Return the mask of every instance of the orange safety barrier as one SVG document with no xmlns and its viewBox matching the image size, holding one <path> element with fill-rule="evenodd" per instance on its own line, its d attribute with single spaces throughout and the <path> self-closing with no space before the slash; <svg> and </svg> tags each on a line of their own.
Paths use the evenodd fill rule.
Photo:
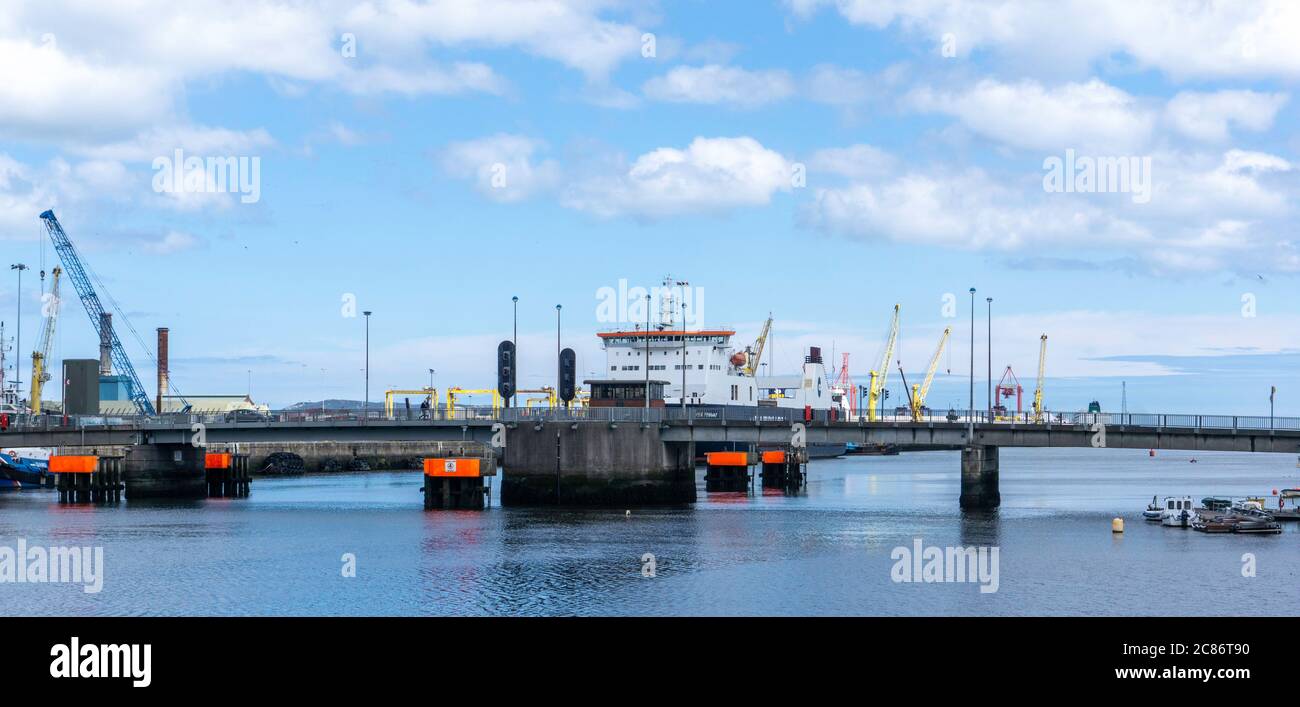
<svg viewBox="0 0 1300 707">
<path fill-rule="evenodd" d="M 205 469 L 229 469 L 231 465 L 231 454 L 227 453 L 207 453 L 205 456 Z"/>
<path fill-rule="evenodd" d="M 706 453 L 706 461 L 709 466 L 749 466 L 749 456 L 747 452 L 732 452 L 712 452 Z"/>
<path fill-rule="evenodd" d="M 764 451 L 762 454 L 762 462 L 766 464 L 782 464 L 786 462 L 786 453 L 783 451 L 777 450 L 775 451 Z"/>
<path fill-rule="evenodd" d="M 98 456 L 68 456 L 54 455 L 49 458 L 48 468 L 51 473 L 92 473 L 97 470 Z"/>
<path fill-rule="evenodd" d="M 422 461 L 425 475 L 433 477 L 480 477 L 480 458 L 426 458 Z"/>
</svg>

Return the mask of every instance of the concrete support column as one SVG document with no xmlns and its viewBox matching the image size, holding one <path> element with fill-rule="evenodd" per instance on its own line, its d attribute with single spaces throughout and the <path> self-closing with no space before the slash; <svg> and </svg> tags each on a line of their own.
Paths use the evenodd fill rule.
<svg viewBox="0 0 1300 707">
<path fill-rule="evenodd" d="M 507 506 L 549 505 L 630 507 L 641 505 L 668 505 L 694 502 L 696 498 L 695 475 L 691 443 L 664 443 L 659 426 L 634 423 L 582 423 L 521 424 L 509 430 L 504 451 L 501 502 Z"/>
<path fill-rule="evenodd" d="M 205 459 L 205 448 L 186 444 L 145 444 L 128 447 L 126 455 L 124 479 L 127 499 L 152 498 L 205 498 L 207 494 Z"/>
<path fill-rule="evenodd" d="M 999 448 L 995 446 L 981 445 L 968 445 L 962 449 L 961 464 L 961 484 L 960 507 L 964 509 L 990 509 L 1000 506 L 999 477 Z"/>
</svg>

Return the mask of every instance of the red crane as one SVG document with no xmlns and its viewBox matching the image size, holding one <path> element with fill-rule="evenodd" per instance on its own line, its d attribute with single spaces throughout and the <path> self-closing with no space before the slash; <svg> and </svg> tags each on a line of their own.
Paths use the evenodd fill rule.
<svg viewBox="0 0 1300 707">
<path fill-rule="evenodd" d="M 848 403 L 847 408 L 850 411 L 857 411 L 857 389 L 853 382 L 849 372 L 848 364 L 850 353 L 842 353 L 842 364 L 837 377 L 832 384 L 832 388 L 842 395 L 846 395 Z"/>
<path fill-rule="evenodd" d="M 1022 397 L 1023 389 L 1011 367 L 1007 366 L 996 388 L 996 395 L 997 401 L 994 407 L 995 417 L 1002 418 L 1006 416 L 1007 409 L 1002 401 L 1014 396 L 1016 400 L 1016 413 L 1018 417 L 1022 412 Z"/>
</svg>

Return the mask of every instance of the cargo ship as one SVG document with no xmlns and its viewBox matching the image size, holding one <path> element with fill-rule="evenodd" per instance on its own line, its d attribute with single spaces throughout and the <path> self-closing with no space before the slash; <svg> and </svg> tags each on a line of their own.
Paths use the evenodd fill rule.
<svg viewBox="0 0 1300 707">
<path fill-rule="evenodd" d="M 810 347 L 797 375 L 754 376 L 758 361 L 752 349 L 740 350 L 731 343 L 736 332 L 728 327 L 689 329 L 685 321 L 677 322 L 678 303 L 669 280 L 661 292 L 659 322 L 597 333 L 606 355 L 604 378 L 583 381 L 591 390 L 591 405 L 599 407 L 642 407 L 646 405 L 646 384 L 649 380 L 649 405 L 655 407 L 684 405 L 698 410 L 730 406 L 769 407 L 798 410 L 802 416 L 817 413 L 846 414 L 845 404 L 834 396 L 819 347 Z M 846 445 L 826 444 L 809 447 L 809 457 L 832 457 L 844 454 Z M 732 451 L 732 443 L 719 443 L 717 450 L 697 444 L 697 453 L 708 451 Z"/>
</svg>

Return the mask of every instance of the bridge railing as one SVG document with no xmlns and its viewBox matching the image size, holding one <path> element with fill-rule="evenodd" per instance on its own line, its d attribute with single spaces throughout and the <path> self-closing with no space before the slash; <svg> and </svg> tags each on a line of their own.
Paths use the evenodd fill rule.
<svg viewBox="0 0 1300 707">
<path fill-rule="evenodd" d="M 809 422 L 815 424 L 909 424 L 913 421 L 907 410 L 891 409 L 869 423 L 867 416 L 828 410 L 806 412 L 802 409 L 755 406 L 668 405 L 664 407 L 522 408 L 461 407 L 454 410 L 404 411 L 387 417 L 378 409 L 364 413 L 360 410 L 275 410 L 268 414 L 254 413 L 169 414 L 152 417 L 132 415 L 8 415 L 8 431 L 52 431 L 120 429 L 140 430 L 189 428 L 197 424 L 230 426 L 345 425 L 508 421 L 512 422 L 585 421 L 643 423 L 782 423 Z M 986 424 L 1066 426 L 1091 426 L 1097 424 L 1151 428 L 1300 431 L 1300 417 L 1201 415 L 1177 413 L 1097 413 L 1073 411 L 1044 411 L 1042 423 L 1036 423 L 1031 412 L 991 414 L 987 411 L 927 410 L 919 420 L 928 424 Z"/>
</svg>

